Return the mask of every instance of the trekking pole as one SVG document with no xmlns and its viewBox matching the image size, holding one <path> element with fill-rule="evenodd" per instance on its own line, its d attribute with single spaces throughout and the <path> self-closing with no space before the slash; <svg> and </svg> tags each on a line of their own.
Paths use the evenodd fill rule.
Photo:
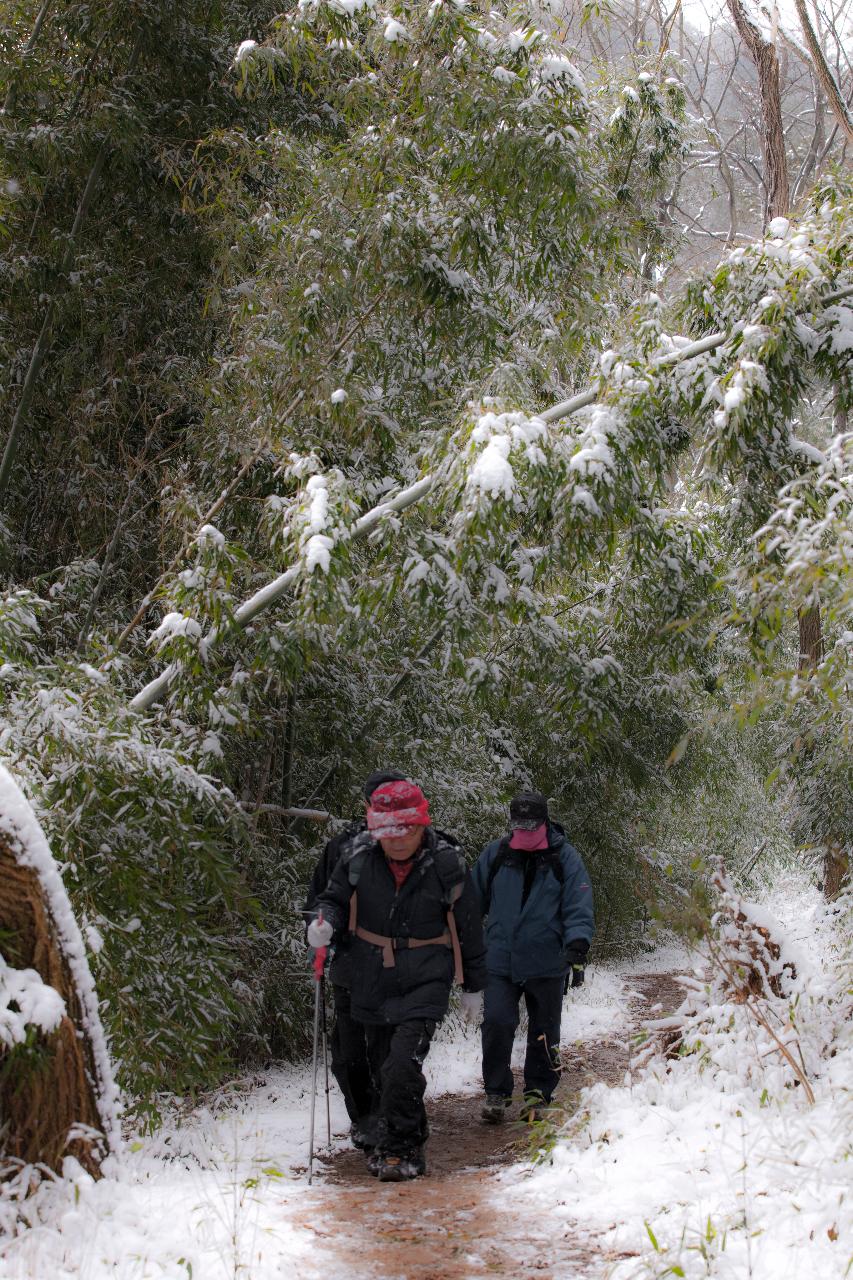
<svg viewBox="0 0 853 1280">
<path fill-rule="evenodd" d="M 326 1116 L 327 1120 L 327 1144 L 331 1151 L 330 1093 L 329 1070 L 327 1047 L 328 1042 L 327 1035 L 327 1017 L 325 987 L 325 980 L 321 977 L 320 984 L 320 993 L 322 1028 L 322 1040 L 325 1083 Z"/>
<path fill-rule="evenodd" d="M 312 1087 L 310 1110 L 309 1165 L 309 1173 L 308 1184 L 312 1186 L 313 1178 L 315 1114 L 317 1079 L 319 1027 L 320 1021 L 320 991 L 327 952 L 327 948 L 323 947 L 315 951 L 313 966 L 313 973 L 315 985 L 313 1032 Z"/>
</svg>

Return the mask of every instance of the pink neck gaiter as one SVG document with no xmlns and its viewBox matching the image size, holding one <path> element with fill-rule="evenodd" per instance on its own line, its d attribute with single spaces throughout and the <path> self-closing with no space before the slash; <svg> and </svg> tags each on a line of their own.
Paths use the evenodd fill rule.
<svg viewBox="0 0 853 1280">
<path fill-rule="evenodd" d="M 510 840 L 510 847 L 514 849 L 528 852 L 547 849 L 548 843 L 547 823 L 543 823 L 531 831 L 519 829 L 513 830 Z"/>
</svg>

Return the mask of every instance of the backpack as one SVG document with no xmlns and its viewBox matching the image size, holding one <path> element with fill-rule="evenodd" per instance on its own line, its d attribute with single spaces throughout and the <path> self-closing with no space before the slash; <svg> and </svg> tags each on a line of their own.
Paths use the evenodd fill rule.
<svg viewBox="0 0 853 1280">
<path fill-rule="evenodd" d="M 504 838 L 501 842 L 489 868 L 485 887 L 483 917 L 488 916 L 490 908 L 493 884 L 496 876 L 512 851 L 508 839 Z M 550 848 L 542 852 L 542 862 L 550 868 L 560 886 L 565 883 L 565 871 L 559 853 L 554 851 Z"/>
<path fill-rule="evenodd" d="M 464 981 L 464 971 L 462 953 L 453 908 L 462 893 L 467 868 L 460 851 L 448 841 L 444 841 L 441 845 L 431 851 L 435 870 L 443 891 L 443 904 L 445 909 L 448 932 L 445 936 L 453 954 L 454 966 L 454 979 L 460 987 Z M 349 926 L 349 934 L 366 935 L 357 927 L 357 888 L 367 855 L 375 842 L 371 834 L 365 831 L 356 836 L 348 853 L 344 855 L 347 868 L 348 881 L 351 888 Z M 384 961 L 385 967 L 392 967 L 394 962 L 390 938 L 384 938 L 379 935 L 367 935 L 367 940 L 378 944 L 384 942 L 387 949 L 387 957 Z"/>
</svg>

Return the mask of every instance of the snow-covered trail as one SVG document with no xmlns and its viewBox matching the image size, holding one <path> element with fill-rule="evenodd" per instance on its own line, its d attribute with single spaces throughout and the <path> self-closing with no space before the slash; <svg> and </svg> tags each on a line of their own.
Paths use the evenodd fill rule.
<svg viewBox="0 0 853 1280">
<path fill-rule="evenodd" d="M 586 986 L 565 1001 L 563 1094 L 570 1117 L 580 1093 L 579 1120 L 560 1135 L 547 1161 L 533 1167 L 521 1125 L 486 1131 L 479 1123 L 479 1037 L 451 1017 L 441 1029 L 427 1060 L 433 1133 L 428 1150 L 430 1177 L 396 1187 L 371 1180 L 346 1140 L 347 1119 L 336 1089 L 332 1094 L 333 1150 L 324 1153 L 313 1188 L 307 1185 L 307 1129 L 310 1077 L 305 1067 L 282 1067 L 223 1089 L 205 1105 L 174 1115 L 156 1136 L 134 1141 L 99 1184 L 81 1175 L 40 1191 L 27 1207 L 37 1218 L 31 1231 L 0 1244 L 0 1280 L 279 1280 L 291 1270 L 303 1280 L 462 1280 L 491 1276 L 592 1280 L 645 1280 L 672 1274 L 690 1280 L 840 1280 L 851 1275 L 853 1160 L 853 988 L 850 983 L 850 903 L 828 907 L 802 869 L 762 895 L 762 913 L 797 964 L 796 992 L 767 1010 L 804 1064 L 814 1102 L 793 1081 L 774 1042 L 761 1038 L 739 1004 L 721 1003 L 707 974 L 699 984 L 709 1012 L 686 1054 L 635 1070 L 628 1042 L 641 1017 L 671 1010 L 677 999 L 669 974 L 690 971 L 696 961 L 673 947 L 623 965 L 592 965 Z M 320 1104 L 316 1131 L 322 1143 L 325 1108 Z"/>
<path fill-rule="evenodd" d="M 477 1116 L 480 1086 L 479 1035 L 451 1017 L 440 1030 L 426 1063 L 429 1104 L 436 1120 L 428 1154 L 434 1173 L 413 1187 L 383 1187 L 361 1171 L 361 1157 L 346 1156 L 348 1120 L 336 1087 L 331 1092 L 333 1149 L 325 1162 L 325 1108 L 319 1096 L 316 1126 L 321 1156 L 312 1188 L 307 1185 L 307 1136 L 311 1072 L 304 1066 L 275 1068 L 258 1077 L 236 1081 L 205 1105 L 176 1115 L 154 1136 L 134 1139 L 103 1181 L 93 1182 L 84 1174 L 39 1194 L 39 1222 L 23 1235 L 0 1245 L 0 1280 L 162 1280 L 278 1280 L 293 1266 L 304 1279 L 404 1274 L 388 1270 L 382 1244 L 406 1216 L 436 1223 L 444 1240 L 460 1250 L 458 1276 L 480 1274 L 480 1263 L 464 1249 L 465 1223 L 480 1222 L 479 1235 L 492 1235 L 495 1250 L 510 1247 L 514 1226 L 503 1241 L 494 1233 L 494 1210 L 490 1203 L 497 1169 L 460 1172 L 478 1161 L 475 1149 L 484 1136 Z M 596 1045 L 616 1043 L 625 1054 L 632 996 L 620 966 L 590 968 L 586 987 L 567 996 L 563 1039 L 569 1067 L 562 1090 L 574 1090 L 585 1082 L 582 1072 Z M 511 1124 L 485 1133 L 501 1150 L 495 1165 L 526 1160 L 524 1127 Z M 527 1247 L 535 1247 L 536 1222 L 527 1221 Z M 346 1230 L 346 1214 L 359 1216 L 360 1226 Z M 547 1214 L 539 1227 L 547 1235 Z M 414 1240 L 408 1252 L 415 1266 Z M 459 1240 L 451 1240 L 455 1220 Z M 431 1273 L 412 1269 L 412 1277 Z"/>
</svg>

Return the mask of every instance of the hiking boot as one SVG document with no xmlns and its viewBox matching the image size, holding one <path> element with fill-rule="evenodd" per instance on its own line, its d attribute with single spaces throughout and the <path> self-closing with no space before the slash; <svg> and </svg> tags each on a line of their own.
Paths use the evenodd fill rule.
<svg viewBox="0 0 853 1280">
<path fill-rule="evenodd" d="M 520 1120 L 529 1124 L 537 1123 L 543 1119 L 545 1111 L 549 1104 L 541 1093 L 535 1091 L 526 1094 L 518 1116 Z"/>
<path fill-rule="evenodd" d="M 492 1093 L 487 1093 L 484 1105 L 481 1110 L 481 1117 L 484 1122 L 492 1124 L 498 1124 L 504 1121 L 506 1109 L 511 1105 L 511 1099 L 503 1095 Z"/>
<path fill-rule="evenodd" d="M 381 1157 L 378 1170 L 378 1177 L 380 1182 L 399 1182 L 411 1180 L 423 1175 L 426 1170 L 425 1160 L 422 1151 L 414 1151 L 405 1155 L 386 1155 Z"/>
<path fill-rule="evenodd" d="M 368 1153 L 374 1150 L 375 1142 L 367 1124 L 362 1122 L 358 1122 L 351 1125 L 350 1134 L 350 1139 L 353 1145 L 356 1149 Z"/>
</svg>

